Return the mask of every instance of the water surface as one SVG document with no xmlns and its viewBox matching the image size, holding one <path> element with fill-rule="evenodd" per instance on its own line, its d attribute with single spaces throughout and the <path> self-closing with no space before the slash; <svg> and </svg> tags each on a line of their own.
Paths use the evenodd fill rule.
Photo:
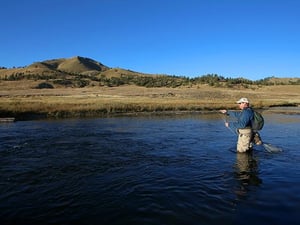
<svg viewBox="0 0 300 225">
<path fill-rule="evenodd" d="M 294 224 L 299 222 L 300 200 L 300 155 L 299 151 L 300 115 L 269 114 L 265 116 L 266 124 L 261 134 L 264 141 L 282 148 L 284 152 L 270 153 L 258 145 L 251 154 L 236 154 L 235 149 L 236 137 L 224 127 L 222 119 L 217 115 L 155 116 L 136 117 L 27 121 L 5 124 L 0 124 L 0 224 L 7 224 L 111 224 L 171 224 Z"/>
</svg>

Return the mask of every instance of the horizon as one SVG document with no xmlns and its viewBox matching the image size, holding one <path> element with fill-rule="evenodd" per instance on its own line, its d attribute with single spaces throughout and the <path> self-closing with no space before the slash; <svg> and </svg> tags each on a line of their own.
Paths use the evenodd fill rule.
<svg viewBox="0 0 300 225">
<path fill-rule="evenodd" d="M 258 79 L 251 79 L 243 77 L 227 77 L 222 75 L 216 74 L 206 74 L 198 75 L 193 77 L 177 75 L 164 74 L 160 73 L 152 74 L 144 73 L 141 71 L 134 71 L 130 69 L 126 69 L 124 70 L 129 70 L 135 72 L 143 74 L 154 75 L 170 76 L 181 77 L 185 77 L 190 79 L 197 78 L 209 75 L 217 75 L 218 77 L 222 77 L 225 79 L 247 79 L 254 82 L 257 81 L 258 81 L 271 78 L 280 79 L 300 79 L 300 78 L 296 77 L 277 77 L 275 76 L 265 77 Z M 115 67 L 111 67 L 108 65 L 106 65 L 101 62 L 85 56 L 71 56 L 73 57 L 65 58 L 46 59 L 41 61 L 37 61 L 33 62 L 28 65 L 20 66 L 14 66 L 9 68 L 7 67 L 3 67 L 6 69 L 12 69 L 25 68 L 35 63 L 39 63 L 47 61 L 63 59 L 67 59 L 65 60 L 71 59 L 77 57 L 79 57 L 96 61 L 97 62 L 102 64 L 110 69 L 114 69 L 119 68 L 119 69 L 123 69 L 125 68 Z M 0 67 L 1 69 L 1 64 Z"/>
<path fill-rule="evenodd" d="M 102 0 L 76 1 L 72 4 L 65 0 L 55 0 L 42 2 L 37 0 L 29 0 L 25 2 L 12 0 L 3 4 L 0 16 L 0 24 L 5 35 L 0 35 L 0 66 L 8 68 L 28 66 L 33 63 L 52 59 L 67 58 L 78 56 L 90 58 L 109 67 L 127 69 L 142 73 L 181 76 L 192 78 L 210 74 L 214 74 L 228 78 L 243 78 L 251 80 L 260 80 L 268 77 L 289 78 L 300 78 L 300 69 L 298 61 L 300 55 L 300 29 L 298 25 L 300 18 L 298 11 L 300 2 L 293 0 L 287 0 L 283 2 L 279 0 L 249 0 L 241 2 L 237 0 L 222 1 L 218 0 L 149 0 Z"/>
</svg>

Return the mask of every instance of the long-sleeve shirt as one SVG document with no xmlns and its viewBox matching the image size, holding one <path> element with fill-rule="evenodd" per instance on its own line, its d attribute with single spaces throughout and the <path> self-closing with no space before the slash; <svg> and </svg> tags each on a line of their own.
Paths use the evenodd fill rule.
<svg viewBox="0 0 300 225">
<path fill-rule="evenodd" d="M 242 129 L 247 127 L 251 127 L 251 121 L 253 120 L 254 114 L 252 109 L 250 108 L 246 108 L 241 111 L 229 111 L 227 112 L 229 116 L 234 117 L 238 120 L 237 121 L 229 123 L 229 127 L 235 129 Z"/>
</svg>

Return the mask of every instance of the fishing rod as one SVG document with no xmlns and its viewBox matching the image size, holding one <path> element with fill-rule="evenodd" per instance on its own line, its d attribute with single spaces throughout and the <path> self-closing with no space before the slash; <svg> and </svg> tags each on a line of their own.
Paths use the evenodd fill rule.
<svg viewBox="0 0 300 225">
<path fill-rule="evenodd" d="M 267 152 L 272 153 L 281 152 L 284 151 L 280 148 L 269 143 L 262 142 L 262 145 Z M 224 123 L 228 123 L 227 118 L 227 116 L 226 113 L 224 118 L 221 114 L 218 114 L 224 122 Z M 237 133 L 233 131 L 231 127 L 227 126 L 226 126 L 231 132 L 232 133 L 236 136 L 238 135 Z"/>
<path fill-rule="evenodd" d="M 228 123 L 227 119 L 227 115 L 225 114 L 224 118 L 221 114 L 219 114 L 221 118 L 224 122 L 224 123 Z M 232 133 L 233 133 L 236 137 L 237 133 L 233 131 L 231 127 L 227 126 L 226 126 L 231 132 Z"/>
</svg>

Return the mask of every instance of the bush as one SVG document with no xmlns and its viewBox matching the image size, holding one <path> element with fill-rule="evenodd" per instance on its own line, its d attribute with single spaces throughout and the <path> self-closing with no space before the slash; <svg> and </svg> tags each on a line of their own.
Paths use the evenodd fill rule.
<svg viewBox="0 0 300 225">
<path fill-rule="evenodd" d="M 39 89 L 43 89 L 47 88 L 52 89 L 54 88 L 53 85 L 46 82 L 41 82 L 43 83 L 38 84 L 36 88 Z"/>
<path fill-rule="evenodd" d="M 73 84 L 74 83 L 70 80 L 64 79 L 57 79 L 59 80 L 54 80 L 53 83 L 55 84 L 62 85 L 67 87 L 68 86 L 72 86 Z"/>
</svg>

